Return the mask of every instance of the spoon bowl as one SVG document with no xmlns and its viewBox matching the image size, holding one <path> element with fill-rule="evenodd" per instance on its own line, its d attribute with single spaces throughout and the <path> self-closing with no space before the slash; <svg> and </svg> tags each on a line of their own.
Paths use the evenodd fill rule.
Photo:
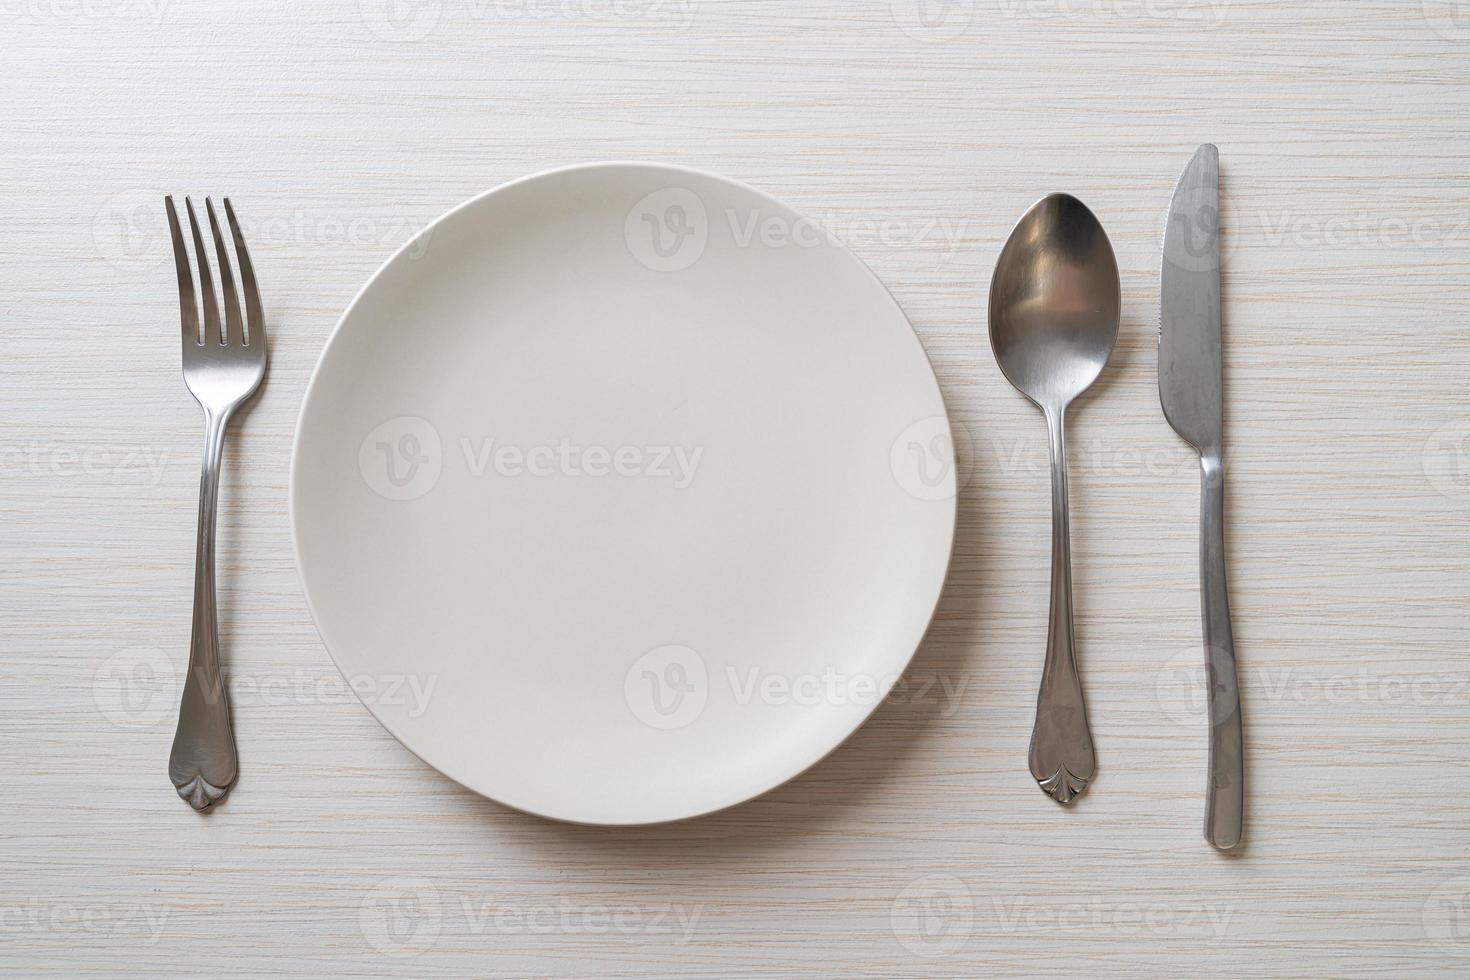
<svg viewBox="0 0 1470 980">
<path fill-rule="evenodd" d="M 998 258 L 989 299 L 990 335 L 997 362 L 1010 383 L 1042 408 L 1062 409 L 1097 379 L 1116 341 L 1120 317 L 1120 286 L 1115 256 L 1106 233 L 1092 212 L 1078 199 L 1066 194 L 1052 194 L 1033 205 L 1020 219 Z"/>
</svg>

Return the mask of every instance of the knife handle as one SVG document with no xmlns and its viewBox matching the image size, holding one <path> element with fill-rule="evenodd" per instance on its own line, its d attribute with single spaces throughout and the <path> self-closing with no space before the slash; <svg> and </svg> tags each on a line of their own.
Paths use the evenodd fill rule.
<svg viewBox="0 0 1470 980">
<path fill-rule="evenodd" d="M 1218 453 L 1202 453 L 1200 570 L 1201 580 L 1203 632 L 1205 643 L 1210 727 L 1207 795 L 1204 836 L 1216 849 L 1227 850 L 1239 844 L 1243 827 L 1244 778 L 1242 715 L 1226 580 L 1223 464 Z"/>
</svg>

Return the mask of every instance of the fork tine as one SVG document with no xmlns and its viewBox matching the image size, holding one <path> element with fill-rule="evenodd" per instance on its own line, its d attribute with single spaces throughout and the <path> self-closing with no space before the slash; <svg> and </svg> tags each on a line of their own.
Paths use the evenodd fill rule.
<svg viewBox="0 0 1470 980">
<path fill-rule="evenodd" d="M 204 247 L 199 225 L 190 199 L 186 195 L 186 208 L 190 221 L 196 261 L 198 268 L 200 292 L 202 293 L 205 328 L 205 344 L 223 344 L 219 314 L 210 268 L 209 256 Z"/>
<path fill-rule="evenodd" d="M 225 247 L 211 198 L 206 197 L 206 207 L 219 266 L 225 318 L 225 333 L 222 342 L 244 345 L 245 339 L 241 323 L 240 309 L 234 282 L 229 254 Z"/>
<path fill-rule="evenodd" d="M 263 344 L 266 338 L 261 303 L 252 265 L 246 245 L 229 198 L 224 198 L 224 207 L 231 230 L 236 253 L 238 259 L 246 309 L 248 334 L 246 344 L 253 345 L 258 337 Z"/>
<path fill-rule="evenodd" d="M 193 279 L 177 213 L 171 196 L 166 196 L 165 200 L 174 253 L 181 309 L 182 334 L 185 342 L 200 343 L 198 310 L 194 292 Z"/>
</svg>

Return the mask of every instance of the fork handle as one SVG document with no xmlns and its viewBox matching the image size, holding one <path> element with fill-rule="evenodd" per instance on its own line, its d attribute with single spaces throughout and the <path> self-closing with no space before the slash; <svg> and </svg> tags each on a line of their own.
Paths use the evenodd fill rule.
<svg viewBox="0 0 1470 980">
<path fill-rule="evenodd" d="M 1210 728 L 1207 795 L 1204 834 L 1209 843 L 1221 851 L 1233 848 L 1241 839 L 1243 827 L 1244 785 L 1243 730 L 1240 697 L 1227 590 L 1224 530 L 1224 469 L 1219 456 L 1209 452 L 1202 456 L 1201 512 L 1201 583 L 1203 632 L 1205 644 Z"/>
<path fill-rule="evenodd" d="M 215 535 L 219 477 L 224 437 L 230 415 L 206 410 L 205 442 L 201 477 L 191 642 L 188 671 L 183 689 L 179 718 L 169 763 L 170 778 L 180 796 L 195 809 L 203 812 L 223 798 L 238 777 L 238 763 L 226 691 L 219 664 L 215 588 Z"/>
</svg>

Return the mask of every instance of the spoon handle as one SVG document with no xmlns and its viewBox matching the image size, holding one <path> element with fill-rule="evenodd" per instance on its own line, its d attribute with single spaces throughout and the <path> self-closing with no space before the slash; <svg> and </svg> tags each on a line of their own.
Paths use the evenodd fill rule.
<svg viewBox="0 0 1470 980">
<path fill-rule="evenodd" d="M 1210 726 L 1205 838 L 1220 851 L 1235 847 L 1242 837 L 1244 780 L 1242 714 L 1227 590 L 1224 531 L 1224 473 L 1218 454 L 1202 454 L 1201 586 Z"/>
<path fill-rule="evenodd" d="M 1043 791 L 1065 806 L 1085 790 L 1095 774 L 1095 756 L 1087 721 L 1083 691 L 1076 664 L 1072 611 L 1069 526 L 1063 409 L 1045 409 L 1049 434 L 1052 484 L 1052 557 L 1050 603 L 1047 649 L 1029 755 L 1030 770 Z"/>
</svg>

